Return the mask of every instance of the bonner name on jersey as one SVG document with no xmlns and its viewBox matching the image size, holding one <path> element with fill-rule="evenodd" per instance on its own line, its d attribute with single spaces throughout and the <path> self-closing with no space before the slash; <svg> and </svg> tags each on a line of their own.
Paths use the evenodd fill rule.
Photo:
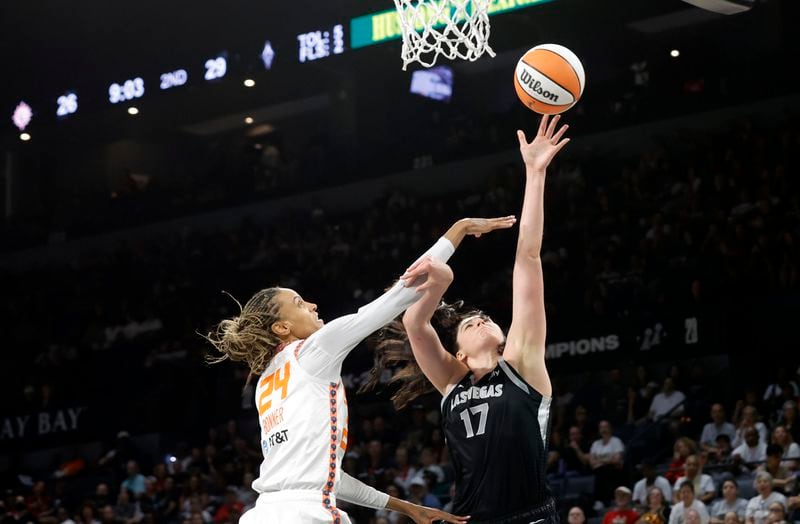
<svg viewBox="0 0 800 524">
<path fill-rule="evenodd" d="M 500 397 L 503 393 L 503 384 L 491 385 L 478 387 L 474 386 L 466 389 L 464 391 L 456 392 L 451 400 L 451 410 L 460 404 L 472 399 L 483 399 L 493 397 Z"/>
</svg>

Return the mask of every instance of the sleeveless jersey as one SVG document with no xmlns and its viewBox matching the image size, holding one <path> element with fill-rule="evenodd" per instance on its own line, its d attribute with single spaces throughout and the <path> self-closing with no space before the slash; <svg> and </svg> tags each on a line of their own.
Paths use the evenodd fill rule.
<svg viewBox="0 0 800 524">
<path fill-rule="evenodd" d="M 332 505 L 329 497 L 340 477 L 341 461 L 347 445 L 347 405 L 342 381 L 330 382 L 308 375 L 298 364 L 296 355 L 304 341 L 295 341 L 276 355 L 259 380 L 255 395 L 261 432 L 261 444 L 264 458 L 260 468 L 260 476 L 253 484 L 253 489 L 260 493 L 287 490 L 320 490 L 322 505 Z"/>
<path fill-rule="evenodd" d="M 552 496 L 546 480 L 547 442 L 550 420 L 550 397 L 544 396 L 528 385 L 511 365 L 501 358 L 495 369 L 473 384 L 472 373 L 467 374 L 442 400 L 443 428 L 455 471 L 457 488 L 452 513 L 459 515 L 472 515 L 472 521 L 491 520 L 522 512 L 548 503 Z"/>
</svg>

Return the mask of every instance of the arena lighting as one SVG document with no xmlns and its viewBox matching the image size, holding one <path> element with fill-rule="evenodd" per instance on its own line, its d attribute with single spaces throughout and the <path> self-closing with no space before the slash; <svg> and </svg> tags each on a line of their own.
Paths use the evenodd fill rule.
<svg viewBox="0 0 800 524">
<path fill-rule="evenodd" d="M 244 120 L 247 125 L 253 124 L 254 120 L 253 118 L 248 116 Z"/>
<path fill-rule="evenodd" d="M 253 79 L 247 78 L 249 79 L 245 79 L 243 83 L 245 87 L 246 87 L 250 88 L 255 86 L 255 82 Z"/>
<path fill-rule="evenodd" d="M 21 133 L 19 137 L 21 141 L 27 141 L 31 140 L 32 136 L 28 133 L 24 132 L 22 133 Z"/>
<path fill-rule="evenodd" d="M 673 58 L 677 58 L 680 56 L 680 52 L 678 49 L 674 49 L 670 51 L 670 56 Z"/>
<path fill-rule="evenodd" d="M 139 114 L 139 111 L 137 107 L 133 106 L 130 106 L 127 111 L 129 115 L 135 115 Z"/>
</svg>

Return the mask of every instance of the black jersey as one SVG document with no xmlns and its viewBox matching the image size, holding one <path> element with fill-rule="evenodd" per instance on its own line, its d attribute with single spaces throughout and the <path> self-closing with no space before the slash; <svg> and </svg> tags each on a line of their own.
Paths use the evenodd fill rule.
<svg viewBox="0 0 800 524">
<path fill-rule="evenodd" d="M 550 418 L 550 398 L 544 396 L 528 385 L 511 365 L 501 358 L 495 369 L 473 384 L 472 373 L 468 374 L 442 399 L 443 427 L 455 472 L 457 489 L 452 514 L 471 515 L 473 522 L 497 520 L 548 504 L 553 498 L 546 480 L 547 446 Z"/>
</svg>

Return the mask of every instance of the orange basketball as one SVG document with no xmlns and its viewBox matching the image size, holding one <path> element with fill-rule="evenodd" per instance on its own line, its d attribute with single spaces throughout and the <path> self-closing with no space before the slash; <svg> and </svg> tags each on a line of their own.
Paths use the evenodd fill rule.
<svg viewBox="0 0 800 524">
<path fill-rule="evenodd" d="M 541 44 L 527 51 L 520 59 L 515 70 L 514 81 L 515 90 L 520 99 L 528 108 L 540 114 L 559 114 L 571 108 L 581 97 L 585 84 L 585 72 L 579 59 L 571 50 L 556 44 Z"/>
</svg>

